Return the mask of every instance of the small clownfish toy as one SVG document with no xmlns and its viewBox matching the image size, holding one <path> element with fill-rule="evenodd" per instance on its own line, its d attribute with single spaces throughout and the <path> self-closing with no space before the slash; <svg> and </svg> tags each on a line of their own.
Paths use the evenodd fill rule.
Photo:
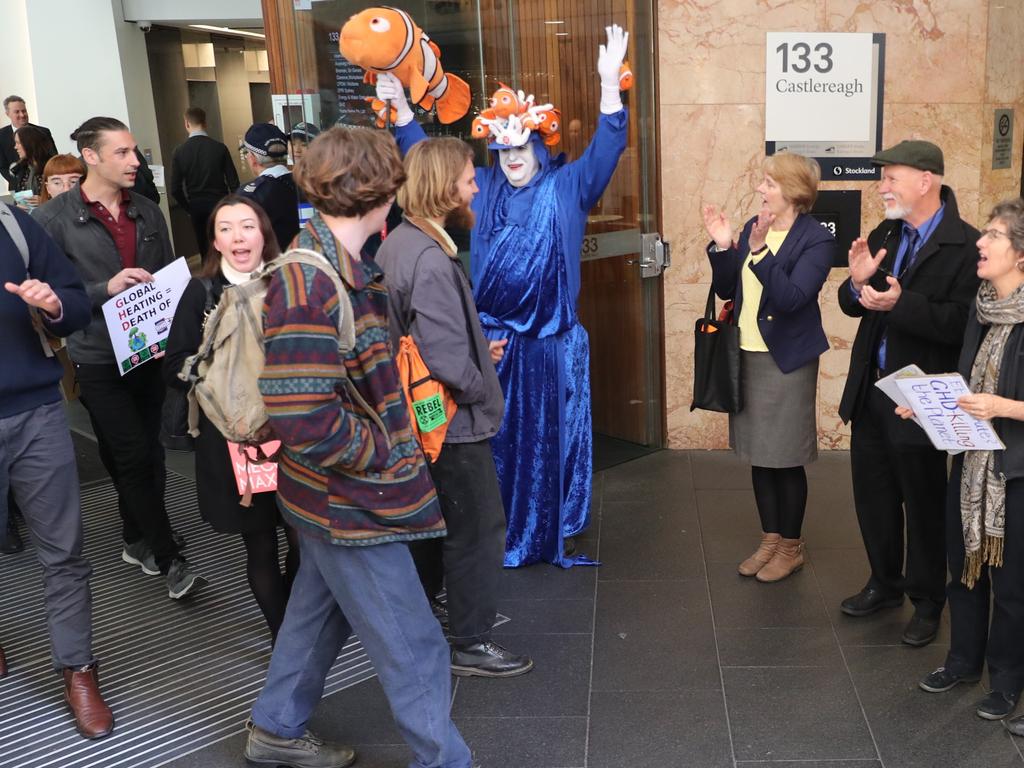
<svg viewBox="0 0 1024 768">
<path fill-rule="evenodd" d="M 620 68 L 619 85 L 621 91 L 627 91 L 631 89 L 634 83 L 634 76 L 632 71 L 628 62 L 624 62 Z"/>
<path fill-rule="evenodd" d="M 506 119 L 514 114 L 519 114 L 521 110 L 521 106 L 519 98 L 516 92 L 511 88 L 499 82 L 499 88 L 494 92 L 489 101 L 490 108 L 496 117 Z"/>
<path fill-rule="evenodd" d="M 372 97 L 365 97 L 365 100 L 370 103 L 371 108 L 376 117 L 376 126 L 379 128 L 385 128 L 387 124 L 386 121 L 385 102 Z M 397 121 L 397 109 L 392 106 L 390 118 L 391 125 L 395 125 Z"/>
<path fill-rule="evenodd" d="M 487 137 L 490 130 L 488 125 L 484 121 L 486 119 L 482 114 L 473 120 L 471 128 L 471 136 L 476 139 L 483 139 Z"/>
<path fill-rule="evenodd" d="M 560 110 L 553 109 L 546 113 L 547 118 L 540 127 L 540 131 L 544 138 L 544 144 L 547 146 L 553 146 L 559 144 L 561 137 L 560 133 L 561 125 L 561 119 Z"/>
<path fill-rule="evenodd" d="M 427 111 L 436 104 L 438 120 L 442 123 L 449 124 L 463 117 L 471 106 L 470 86 L 462 79 L 443 70 L 440 60 L 440 49 L 415 23 L 408 13 L 399 9 L 381 6 L 369 8 L 351 17 L 340 30 L 339 51 L 350 62 L 367 70 L 366 82 L 374 83 L 378 73 L 391 72 L 410 90 L 410 101 Z"/>
</svg>

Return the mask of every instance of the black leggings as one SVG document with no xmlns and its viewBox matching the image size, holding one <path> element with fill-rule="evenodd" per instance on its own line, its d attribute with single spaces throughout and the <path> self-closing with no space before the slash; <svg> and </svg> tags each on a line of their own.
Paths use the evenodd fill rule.
<svg viewBox="0 0 1024 768">
<path fill-rule="evenodd" d="M 285 562 L 285 572 L 281 572 L 278 549 L 278 529 L 259 531 L 242 534 L 247 556 L 247 575 L 250 588 L 267 622 L 274 643 L 283 620 L 290 590 L 299 566 L 299 547 L 296 533 L 289 526 L 284 526 L 288 547 Z"/>
<path fill-rule="evenodd" d="M 792 539 L 800 538 L 807 497 L 807 481 L 804 466 L 784 468 L 751 467 L 753 489 L 763 531 L 767 533 L 779 533 L 783 538 Z"/>
</svg>

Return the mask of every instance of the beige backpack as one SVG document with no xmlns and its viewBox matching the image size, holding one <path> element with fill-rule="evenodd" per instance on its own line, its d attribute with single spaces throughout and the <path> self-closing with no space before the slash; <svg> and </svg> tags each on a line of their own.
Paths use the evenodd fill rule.
<svg viewBox="0 0 1024 768">
<path fill-rule="evenodd" d="M 225 288 L 222 297 L 207 319 L 200 349 L 184 362 L 179 378 L 192 384 L 189 394 L 189 433 L 194 437 L 198 435 L 198 408 L 202 408 L 203 412 L 225 438 L 232 442 L 251 445 L 273 439 L 265 433 L 268 417 L 258 383 L 265 361 L 262 309 L 271 276 L 283 266 L 294 263 L 312 266 L 324 272 L 331 280 L 339 297 L 339 353 L 345 356 L 355 347 L 355 327 L 353 310 L 347 292 L 336 270 L 324 256 L 312 250 L 292 249 L 268 264 L 250 282 Z M 387 437 L 387 432 L 376 410 L 369 405 L 346 375 L 343 384 L 351 401 L 358 404 Z"/>
</svg>

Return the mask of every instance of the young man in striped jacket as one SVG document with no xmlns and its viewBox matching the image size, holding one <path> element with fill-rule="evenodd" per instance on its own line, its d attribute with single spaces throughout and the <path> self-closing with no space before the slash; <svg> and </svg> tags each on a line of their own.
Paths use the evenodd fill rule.
<svg viewBox="0 0 1024 768">
<path fill-rule="evenodd" d="M 329 276 L 312 266 L 293 264 L 282 268 L 271 280 L 264 306 L 266 361 L 260 384 L 272 426 L 283 445 L 278 474 L 278 503 L 285 520 L 301 534 L 302 561 L 271 661 L 267 682 L 255 705 L 245 755 L 251 762 L 317 768 L 341 768 L 356 760 L 353 749 L 321 742 L 305 729 L 323 690 L 325 677 L 351 632 L 356 632 L 373 664 L 402 733 L 413 752 L 416 768 L 470 768 L 471 754 L 450 717 L 450 675 L 448 647 L 431 611 L 406 544 L 445 535 L 444 523 L 422 452 L 412 433 L 389 343 L 387 295 L 378 266 L 361 255 L 366 238 L 381 229 L 405 173 L 394 141 L 384 132 L 332 128 L 309 145 L 297 179 L 316 213 L 299 235 L 298 246 L 321 252 L 341 279 L 348 295 L 339 297 Z M 350 304 L 355 318 L 355 348 L 349 353 L 339 352 L 338 316 Z M 361 397 L 351 396 L 346 377 Z"/>
</svg>

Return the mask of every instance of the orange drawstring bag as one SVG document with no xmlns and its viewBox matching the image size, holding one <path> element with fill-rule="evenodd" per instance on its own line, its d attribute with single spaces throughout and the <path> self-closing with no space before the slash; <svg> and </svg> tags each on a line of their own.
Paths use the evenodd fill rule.
<svg viewBox="0 0 1024 768">
<path fill-rule="evenodd" d="M 442 383 L 433 378 L 422 357 L 412 336 L 406 335 L 400 338 L 396 363 L 402 388 L 409 412 L 411 427 L 424 453 L 432 464 L 440 454 L 448 427 L 457 409 L 457 405 Z"/>
</svg>

